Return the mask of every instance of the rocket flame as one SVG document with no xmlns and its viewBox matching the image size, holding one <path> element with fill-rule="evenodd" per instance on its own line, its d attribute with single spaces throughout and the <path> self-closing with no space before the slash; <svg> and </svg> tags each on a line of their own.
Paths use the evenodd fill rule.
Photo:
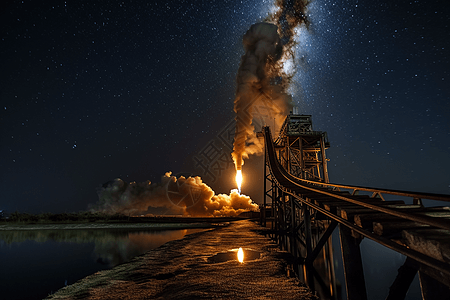
<svg viewBox="0 0 450 300">
<path fill-rule="evenodd" d="M 244 259 L 244 253 L 242 248 L 240 247 L 237 253 L 238 261 L 241 263 L 243 263 Z"/>
<path fill-rule="evenodd" d="M 241 194 L 241 190 L 242 178 L 242 170 L 237 170 L 236 175 L 236 181 L 238 189 L 239 194 Z"/>
</svg>

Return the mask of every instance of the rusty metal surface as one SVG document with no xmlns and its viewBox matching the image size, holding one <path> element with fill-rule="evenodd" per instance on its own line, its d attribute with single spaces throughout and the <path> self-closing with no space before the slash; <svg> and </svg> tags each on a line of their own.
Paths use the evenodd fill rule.
<svg viewBox="0 0 450 300">
<path fill-rule="evenodd" d="M 420 229 L 416 230 L 403 230 L 402 233 L 404 239 L 407 246 L 414 250 L 425 251 L 428 255 L 436 258 L 446 263 L 450 263 L 450 240 L 448 232 L 440 230 Z"/>
<path fill-rule="evenodd" d="M 390 202 L 383 199 L 356 195 L 357 189 L 371 192 L 375 195 L 380 195 L 384 193 L 411 197 L 415 199 L 428 199 L 450 201 L 450 196 L 446 195 L 390 190 L 323 183 L 304 180 L 295 177 L 288 173 L 277 161 L 269 128 L 265 126 L 264 130 L 270 172 L 275 183 L 285 194 L 295 197 L 298 202 L 306 205 L 347 227 L 351 229 L 355 236 L 360 235 L 371 239 L 380 244 L 414 259 L 415 260 L 440 272 L 446 276 L 450 276 L 450 265 L 424 251 L 419 247 L 413 250 L 395 240 L 375 234 L 372 229 L 362 228 L 353 222 L 353 218 L 349 220 L 342 218 L 339 207 L 349 207 L 370 210 L 383 213 L 388 217 L 398 217 L 408 226 L 417 223 L 419 227 L 428 227 L 432 226 L 443 229 L 449 239 L 450 222 L 446 218 L 436 217 L 431 214 L 418 213 L 414 210 L 422 205 L 415 205 L 412 211 L 406 209 L 399 209 L 394 206 L 384 205 Z M 339 188 L 353 189 L 352 193 L 340 191 Z M 402 227 L 398 226 L 396 230 L 401 232 Z M 420 204 L 420 200 L 413 203 Z"/>
<path fill-rule="evenodd" d="M 271 167 L 271 171 L 277 181 L 282 188 L 287 191 L 293 191 L 297 194 L 301 195 L 305 193 L 309 193 L 312 195 L 306 198 L 313 199 L 322 195 L 328 196 L 331 199 L 338 199 L 388 214 L 409 220 L 418 222 L 444 229 L 450 230 L 450 222 L 422 215 L 411 214 L 400 210 L 396 210 L 386 207 L 358 200 L 356 200 L 353 195 L 343 196 L 340 191 L 336 192 L 325 187 L 331 184 L 327 184 L 316 183 L 321 186 L 314 186 L 309 184 L 311 181 L 302 180 L 295 177 L 290 174 L 279 165 L 274 152 L 272 141 L 269 129 L 266 126 L 263 130 L 266 135 L 266 150 L 269 154 L 269 159 Z M 414 197 L 421 195 L 426 198 L 424 195 L 428 195 L 430 200 L 430 194 L 420 193 L 408 193 Z M 450 200 L 450 196 L 445 195 Z M 438 198 L 442 198 L 440 197 L 434 197 L 433 199 Z"/>
<path fill-rule="evenodd" d="M 407 197 L 425 199 L 436 200 L 441 201 L 450 202 L 450 196 L 443 194 L 429 193 L 415 192 L 398 190 L 390 189 L 384 189 L 369 187 L 354 186 L 348 185 L 328 183 L 322 183 L 318 182 L 299 179 L 302 182 L 322 187 L 327 187 L 340 188 L 347 189 L 355 191 L 365 191 L 375 193 L 388 194 Z"/>
</svg>

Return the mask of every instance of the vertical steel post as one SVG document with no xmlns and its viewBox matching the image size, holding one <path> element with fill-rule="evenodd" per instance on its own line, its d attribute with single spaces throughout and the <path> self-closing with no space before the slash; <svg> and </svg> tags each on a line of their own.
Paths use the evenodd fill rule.
<svg viewBox="0 0 450 300">
<path fill-rule="evenodd" d="M 327 247 L 326 247 L 328 251 L 328 263 L 329 273 L 330 287 L 332 298 L 333 299 L 338 299 L 336 286 L 336 282 L 334 264 L 334 260 L 332 242 L 332 234 L 328 239 Z"/>
<path fill-rule="evenodd" d="M 298 273 L 298 259 L 297 240 L 297 234 L 296 230 L 297 224 L 296 220 L 295 201 L 293 196 L 289 196 L 290 200 L 291 210 L 291 253 L 293 254 L 295 262 L 295 269 Z"/>
<path fill-rule="evenodd" d="M 271 184 L 271 194 L 272 212 L 272 216 L 271 229 L 274 231 L 276 228 L 276 205 L 275 188 L 275 184 L 273 179 L 272 177 Z"/>
<path fill-rule="evenodd" d="M 265 149 L 264 156 L 264 168 L 263 172 L 264 176 L 263 183 L 263 208 L 264 209 L 260 210 L 261 224 L 263 227 L 266 227 L 266 216 L 267 196 L 267 183 L 266 185 L 267 177 L 267 149 Z"/>
<path fill-rule="evenodd" d="M 288 173 L 291 173 L 291 163 L 290 159 L 291 161 L 290 148 L 290 140 L 288 136 L 287 140 L 286 149 L 286 164 L 287 168 L 286 169 Z"/>
<path fill-rule="evenodd" d="M 411 258 L 407 257 L 404 264 L 398 269 L 398 274 L 393 283 L 389 289 L 389 293 L 386 300 L 401 300 L 405 299 L 407 293 L 409 288 L 417 273 L 418 269 L 413 263 Z"/>
<path fill-rule="evenodd" d="M 450 288 L 423 272 L 422 273 L 419 269 L 419 278 L 422 292 L 422 296 L 423 300 L 446 299 L 448 299 L 448 295 L 450 295 Z"/>
<path fill-rule="evenodd" d="M 322 160 L 322 166 L 324 177 L 324 179 L 325 183 L 329 183 L 329 180 L 327 167 L 327 163 L 325 151 L 325 145 L 324 136 L 323 133 L 320 139 L 321 154 Z"/>
<path fill-rule="evenodd" d="M 311 222 L 309 210 L 307 205 L 304 204 L 303 206 L 303 210 L 305 226 L 306 247 L 307 253 L 307 257 L 312 251 L 312 245 L 311 241 L 312 237 L 311 230 Z"/>
<path fill-rule="evenodd" d="M 281 189 L 277 186 L 277 191 L 276 195 L 277 195 L 276 199 L 277 203 L 277 228 L 278 240 L 277 238 L 278 243 L 282 246 L 283 245 L 282 226 L 283 226 L 282 221 L 283 220 L 282 213 L 281 197 L 282 193 Z"/>
<path fill-rule="evenodd" d="M 286 229 L 287 225 L 286 224 L 286 204 L 284 191 L 280 189 L 280 200 L 283 202 L 280 203 L 280 207 L 282 203 L 282 218 L 281 217 L 282 222 L 282 226 L 281 230 L 282 234 L 282 243 L 286 251 L 287 242 Z"/>
<path fill-rule="evenodd" d="M 305 179 L 306 179 L 304 173 L 304 162 L 303 151 L 303 147 L 302 143 L 303 141 L 302 136 L 300 136 L 298 142 L 300 157 L 300 164 L 301 174 L 300 178 Z"/>
<path fill-rule="evenodd" d="M 278 206 L 277 199 L 277 194 L 278 190 L 274 182 L 272 181 L 273 190 L 272 191 L 272 204 L 274 211 L 273 218 L 274 218 L 273 222 L 274 226 L 274 234 L 275 232 L 277 243 L 278 241 L 278 209 L 277 204 Z"/>
<path fill-rule="evenodd" d="M 312 243 L 311 222 L 310 213 L 307 205 L 303 204 L 302 208 L 303 210 L 304 221 L 305 229 L 305 233 L 306 253 L 306 257 L 308 257 L 312 252 Z M 311 270 L 312 266 L 312 262 L 305 261 L 304 266 L 304 277 L 309 288 L 313 291 L 315 290 L 314 285 L 314 281 L 313 274 Z"/>
<path fill-rule="evenodd" d="M 363 268 L 359 244 L 361 240 L 353 237 L 350 229 L 340 224 L 339 226 L 340 230 L 340 234 L 341 248 L 344 271 L 347 294 L 347 300 L 367 300 L 367 296 Z"/>
</svg>

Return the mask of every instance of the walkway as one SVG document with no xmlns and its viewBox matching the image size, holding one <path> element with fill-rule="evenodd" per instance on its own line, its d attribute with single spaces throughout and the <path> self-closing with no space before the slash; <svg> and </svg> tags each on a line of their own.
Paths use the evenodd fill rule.
<svg viewBox="0 0 450 300">
<path fill-rule="evenodd" d="M 232 223 L 228 226 L 189 235 L 183 239 L 170 242 L 160 247 L 112 269 L 98 272 L 58 291 L 46 299 L 234 299 L 303 299 L 308 300 L 317 299 L 296 278 L 287 276 L 287 261 L 289 257 L 285 252 L 279 251 L 276 244 L 260 233 L 262 228 L 250 221 L 245 220 Z M 246 261 L 242 264 L 235 259 L 235 252 L 229 251 L 240 247 L 244 249 L 247 257 L 252 256 L 253 260 Z"/>
</svg>

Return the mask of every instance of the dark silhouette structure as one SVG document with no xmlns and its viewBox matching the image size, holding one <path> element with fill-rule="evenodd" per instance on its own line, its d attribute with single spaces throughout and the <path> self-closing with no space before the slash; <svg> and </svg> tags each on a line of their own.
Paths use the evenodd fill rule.
<svg viewBox="0 0 450 300">
<path fill-rule="evenodd" d="M 278 135 L 273 139 L 269 126 L 264 127 L 261 132 L 265 140 L 264 201 L 261 211 L 261 222 L 264 226 L 270 221 L 272 225 L 273 235 L 283 249 L 290 251 L 294 257 L 294 268 L 296 272 L 312 290 L 318 291 L 322 298 L 337 299 L 336 287 L 331 246 L 331 236 L 335 228 L 339 229 L 340 240 L 348 300 L 363 300 L 367 298 L 361 255 L 359 244 L 363 238 L 368 238 L 406 256 L 405 264 L 401 267 L 386 299 L 403 299 L 416 273 L 419 273 L 423 299 L 444 299 L 450 295 L 450 211 L 448 207 L 424 207 L 422 199 L 428 199 L 450 202 L 450 195 L 413 192 L 336 184 L 329 183 L 325 151 L 329 146 L 326 133 L 313 130 L 311 116 L 291 113 L 287 117 Z M 386 200 L 387 195 L 394 195 L 403 200 Z"/>
</svg>

